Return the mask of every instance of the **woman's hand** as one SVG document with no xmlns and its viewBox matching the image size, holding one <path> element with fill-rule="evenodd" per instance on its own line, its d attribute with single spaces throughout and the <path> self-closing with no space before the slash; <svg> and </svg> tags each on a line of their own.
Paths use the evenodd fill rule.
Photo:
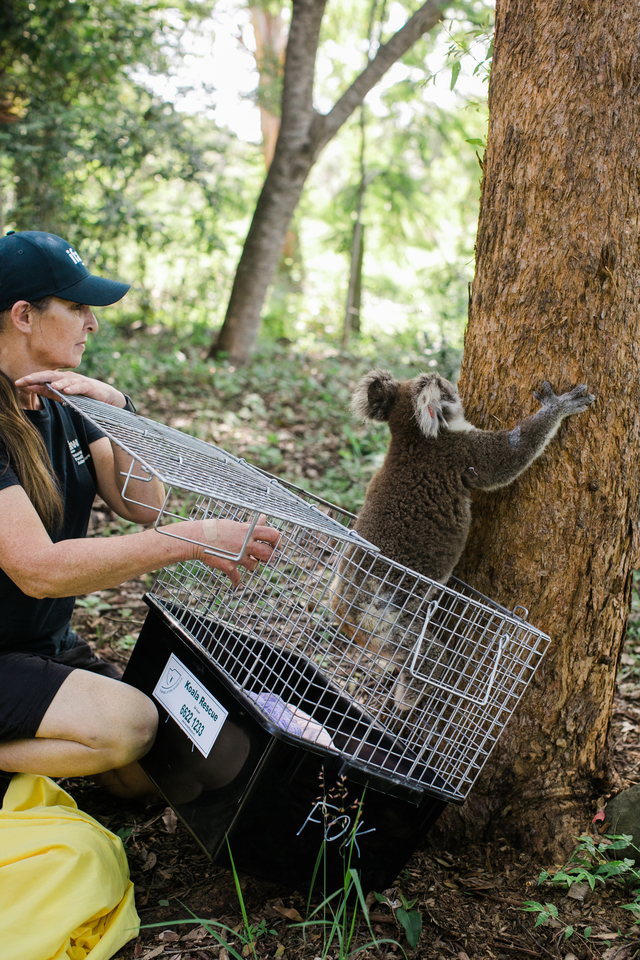
<svg viewBox="0 0 640 960">
<path fill-rule="evenodd" d="M 238 567 L 241 566 L 252 572 L 260 562 L 269 562 L 280 540 L 280 533 L 274 528 L 266 525 L 266 516 L 261 514 L 240 560 L 233 561 L 205 553 L 194 543 L 192 557 L 202 560 L 205 564 L 226 574 L 235 588 L 242 582 Z M 204 547 L 208 545 L 211 549 L 221 549 L 238 554 L 245 540 L 250 524 L 226 519 L 199 521 L 187 521 L 174 526 L 188 527 L 192 530 L 180 530 L 180 534 L 197 541 Z"/>
<path fill-rule="evenodd" d="M 109 404 L 122 409 L 126 403 L 125 396 L 114 387 L 101 381 L 72 372 L 64 372 L 49 370 L 30 374 L 15 381 L 15 385 L 18 389 L 45 396 L 51 399 L 59 399 L 47 389 L 49 384 L 61 393 L 71 396 L 75 395 L 84 396 Z"/>
</svg>

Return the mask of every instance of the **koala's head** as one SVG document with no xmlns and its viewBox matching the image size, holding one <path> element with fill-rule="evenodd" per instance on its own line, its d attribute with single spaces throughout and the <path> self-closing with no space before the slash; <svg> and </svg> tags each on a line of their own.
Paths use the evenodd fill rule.
<svg viewBox="0 0 640 960">
<path fill-rule="evenodd" d="M 357 419 L 373 421 L 389 421 L 394 411 L 401 408 L 406 410 L 406 416 L 412 418 L 425 437 L 435 439 L 440 429 L 463 430 L 473 429 L 464 418 L 464 412 L 460 398 L 455 387 L 438 374 L 421 374 L 411 381 L 398 382 L 389 371 L 371 371 L 360 380 L 352 396 L 351 411 Z"/>
</svg>

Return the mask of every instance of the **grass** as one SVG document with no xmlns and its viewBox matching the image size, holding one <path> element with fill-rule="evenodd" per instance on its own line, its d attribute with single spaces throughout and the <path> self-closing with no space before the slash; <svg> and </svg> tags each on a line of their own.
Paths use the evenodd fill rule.
<svg viewBox="0 0 640 960">
<path fill-rule="evenodd" d="M 314 946 L 314 951 L 321 950 L 317 960 L 327 960 L 330 956 L 338 960 L 349 960 L 373 946 L 380 956 L 380 949 L 384 944 L 393 945 L 406 960 L 406 952 L 396 939 L 376 937 L 372 928 L 367 904 L 358 871 L 351 867 L 351 862 L 362 804 L 360 804 L 353 828 L 343 849 L 344 879 L 342 888 L 328 894 L 325 889 L 324 896 L 318 906 L 312 907 L 313 891 L 317 875 L 321 871 L 326 852 L 326 840 L 322 844 L 311 881 L 309 899 L 307 903 L 307 919 L 292 923 L 290 929 L 300 931 L 304 941 L 318 930 L 322 946 Z M 228 854 L 236 892 L 242 917 L 242 923 L 233 928 L 220 922 L 198 917 L 182 903 L 192 918 L 143 925 L 140 929 L 199 924 L 236 960 L 252 957 L 257 960 L 256 944 L 266 934 L 277 938 L 277 931 L 269 929 L 264 918 L 258 925 L 251 922 L 230 846 L 227 839 Z M 418 911 L 414 909 L 407 914 L 408 920 L 401 918 L 400 925 L 404 928 L 410 947 L 416 947 L 420 935 L 422 919 Z M 370 938 L 366 943 L 356 943 L 359 931 L 358 907 L 366 924 Z M 377 900 L 391 905 L 395 916 L 396 911 L 384 895 L 376 894 Z M 229 940 L 239 941 L 237 950 Z M 406 908 L 414 904 L 407 904 L 403 897 L 403 904 Z"/>
</svg>

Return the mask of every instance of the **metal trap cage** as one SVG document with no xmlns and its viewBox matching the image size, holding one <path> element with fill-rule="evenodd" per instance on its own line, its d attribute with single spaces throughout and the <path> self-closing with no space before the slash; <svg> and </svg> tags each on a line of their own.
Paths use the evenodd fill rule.
<svg viewBox="0 0 640 960">
<path fill-rule="evenodd" d="M 151 599 L 217 666 L 251 712 L 257 713 L 278 735 L 304 745 L 306 749 L 340 758 L 353 777 L 375 782 L 379 788 L 395 795 L 418 796 L 427 793 L 447 801 L 463 802 L 532 677 L 550 640 L 515 612 L 508 611 L 457 580 L 444 586 L 388 559 L 349 528 L 354 516 L 205 443 L 174 429 L 90 399 L 61 397 L 134 458 L 125 483 L 125 498 L 129 479 L 160 478 L 168 493 L 156 524 L 158 528 L 172 519 L 224 518 L 249 522 L 251 530 L 263 512 L 282 537 L 271 561 L 244 575 L 242 585 L 234 590 L 225 576 L 198 560 L 163 569 L 150 592 Z"/>
</svg>

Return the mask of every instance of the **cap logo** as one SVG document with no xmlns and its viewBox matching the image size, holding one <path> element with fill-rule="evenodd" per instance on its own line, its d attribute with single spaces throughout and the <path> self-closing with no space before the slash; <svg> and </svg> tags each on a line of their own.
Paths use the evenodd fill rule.
<svg viewBox="0 0 640 960">
<path fill-rule="evenodd" d="M 70 258 L 74 264 L 84 263 L 81 258 L 77 252 L 70 246 L 65 252 Z"/>
</svg>

